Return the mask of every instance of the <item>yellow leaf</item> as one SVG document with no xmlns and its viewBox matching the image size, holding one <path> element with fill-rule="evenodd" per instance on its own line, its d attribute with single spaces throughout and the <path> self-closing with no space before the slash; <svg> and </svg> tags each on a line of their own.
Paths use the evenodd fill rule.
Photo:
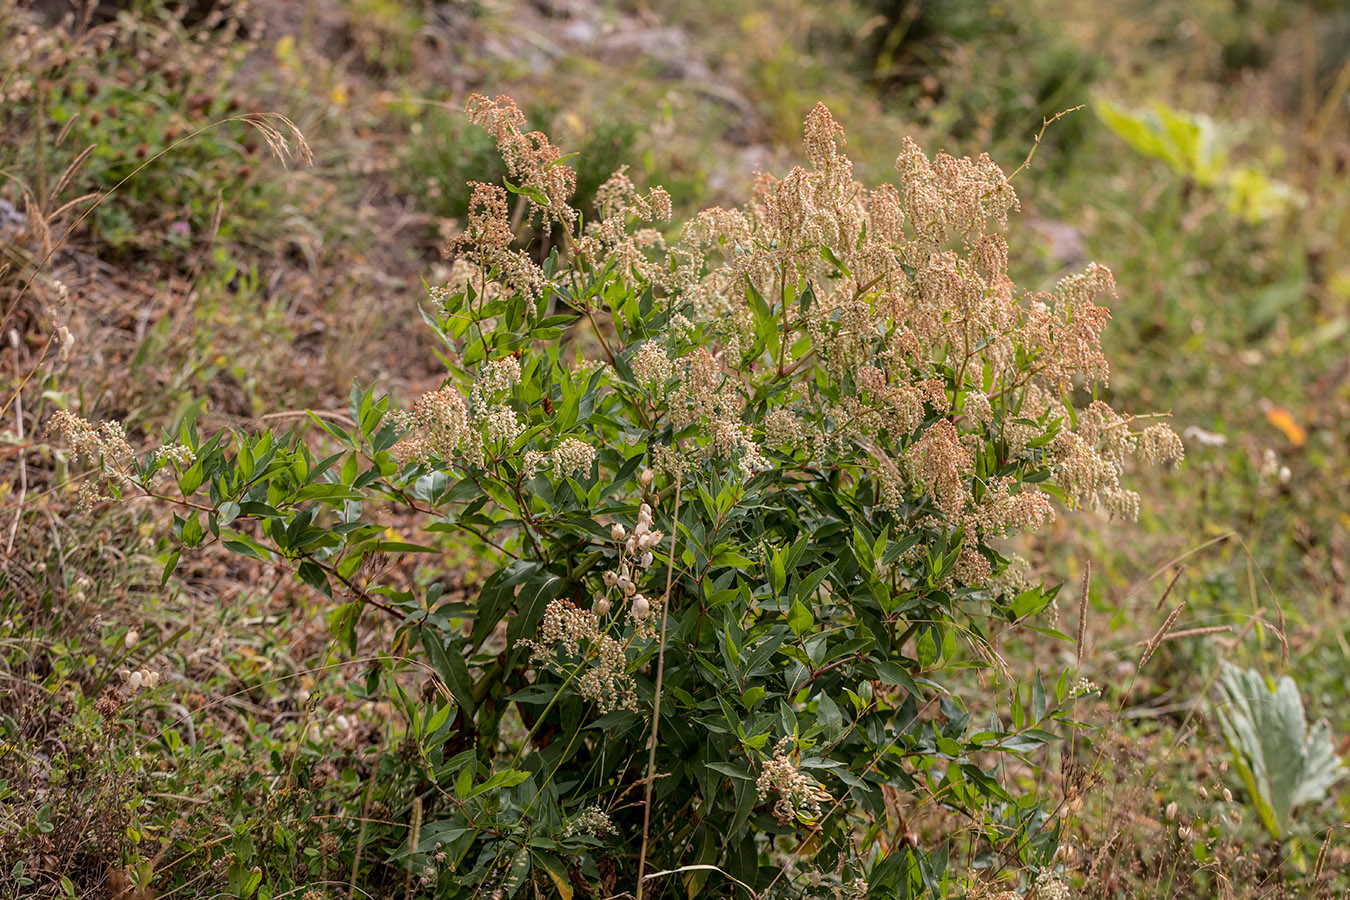
<svg viewBox="0 0 1350 900">
<path fill-rule="evenodd" d="M 550 856 L 542 854 L 535 858 L 542 863 L 542 867 L 554 883 L 562 900 L 572 900 L 573 890 L 570 880 L 564 871 L 560 870 L 558 861 Z"/>
<path fill-rule="evenodd" d="M 275 46 L 275 56 L 278 62 L 283 66 L 289 68 L 293 68 L 297 60 L 296 45 L 294 38 L 289 35 L 285 35 L 278 40 Z"/>
<path fill-rule="evenodd" d="M 1302 447 L 1307 442 L 1307 431 L 1297 423 L 1291 413 L 1283 407 L 1272 407 L 1265 412 L 1268 422 L 1285 434 L 1293 446 Z"/>
</svg>

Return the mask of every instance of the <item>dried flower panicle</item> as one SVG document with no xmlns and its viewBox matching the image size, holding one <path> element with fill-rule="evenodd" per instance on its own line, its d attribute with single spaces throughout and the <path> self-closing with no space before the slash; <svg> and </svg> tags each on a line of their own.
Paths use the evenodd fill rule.
<svg viewBox="0 0 1350 900">
<path fill-rule="evenodd" d="M 535 300 L 543 294 L 547 281 L 541 269 L 524 251 L 513 249 L 515 235 L 509 212 L 506 191 L 494 185 L 474 183 L 468 206 L 468 224 L 464 231 L 450 240 L 445 247 L 445 253 L 452 261 L 451 274 L 458 277 L 459 289 L 472 288 L 485 295 L 497 286 L 486 278 L 487 273 L 495 271 L 503 282 L 514 291 Z"/>
<path fill-rule="evenodd" d="M 525 132 L 526 118 L 513 99 L 503 95 L 494 100 L 480 94 L 472 94 L 466 103 L 466 111 L 471 121 L 485 129 L 495 140 L 511 177 L 523 187 L 533 189 L 526 194 L 533 211 L 547 221 L 569 226 L 577 219 L 577 212 L 569 203 L 576 184 L 576 171 L 562 162 L 563 153 L 540 131 Z"/>
</svg>

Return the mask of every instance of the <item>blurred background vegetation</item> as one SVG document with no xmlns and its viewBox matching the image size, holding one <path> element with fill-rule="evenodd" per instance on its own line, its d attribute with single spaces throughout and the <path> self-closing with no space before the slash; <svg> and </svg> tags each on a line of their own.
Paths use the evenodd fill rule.
<svg viewBox="0 0 1350 900">
<path fill-rule="evenodd" d="M 75 516 L 69 459 L 41 439 L 41 423 L 58 407 L 125 423 L 136 444 L 152 445 L 187 416 L 202 427 L 293 427 L 307 408 L 339 414 L 354 377 L 407 401 L 438 377 L 416 306 L 443 271 L 439 249 L 466 207 L 466 181 L 502 179 L 493 146 L 460 112 L 467 93 L 508 94 L 574 159 L 582 203 L 621 164 L 641 183 L 666 185 L 681 217 L 707 205 L 737 203 L 760 170 L 782 173 L 798 158 L 801 121 L 818 100 L 832 107 L 863 182 L 886 180 L 903 135 L 959 155 L 987 151 L 1009 172 L 1025 161 L 1044 120 L 1062 112 L 1015 183 L 1023 205 L 1009 232 L 1016 283 L 1040 290 L 1092 259 L 1111 267 L 1121 288 L 1105 338 L 1114 407 L 1169 413 L 1189 452 L 1179 472 L 1148 476 L 1138 525 L 1088 514 L 1061 516 L 1054 532 L 1019 549 L 1049 582 L 1066 582 L 1064 620 L 1088 562 L 1093 563 L 1087 668 L 1106 689 L 1092 746 L 1100 779 L 1068 821 L 1075 890 L 1086 896 L 1308 896 L 1345 890 L 1350 856 L 1345 787 L 1299 810 L 1276 840 L 1246 807 L 1209 705 L 1222 660 L 1296 679 L 1311 718 L 1325 717 L 1342 753 L 1350 740 L 1350 54 L 1350 9 L 1338 2 L 1282 0 L 949 0 L 695 0 L 643 3 L 624 0 L 331 0 L 69 7 L 0 1 L 0 516 L 0 886 L 7 896 L 204 896 L 308 880 L 334 897 L 353 879 L 378 896 L 403 896 L 400 866 L 388 857 L 409 816 L 367 789 L 380 757 L 397 752 L 395 718 L 359 663 L 383 638 L 370 633 L 354 653 L 331 642 L 318 598 L 275 588 L 275 575 L 207 556 L 161 589 L 159 523 L 135 505 Z M 1178 628 L 1228 626 L 1229 630 L 1165 643 L 1147 672 L 1133 678 L 1138 646 L 1159 624 L 1154 605 L 1175 576 L 1172 598 L 1188 602 Z M 132 656 L 172 673 L 155 692 L 114 710 L 98 706 L 116 669 Z M 245 114 L 285 113 L 308 139 L 315 162 L 279 161 Z M 473 590 L 476 548 L 459 546 L 405 577 Z M 1073 651 L 1049 638 L 1004 652 L 1025 678 Z M 213 869 L 189 870 L 184 846 L 218 848 Z M 944 822 L 915 822 L 919 841 L 939 841 Z M 324 752 L 299 740 L 314 725 L 324 734 Z M 1061 778 L 1049 757 L 1037 777 Z"/>
</svg>

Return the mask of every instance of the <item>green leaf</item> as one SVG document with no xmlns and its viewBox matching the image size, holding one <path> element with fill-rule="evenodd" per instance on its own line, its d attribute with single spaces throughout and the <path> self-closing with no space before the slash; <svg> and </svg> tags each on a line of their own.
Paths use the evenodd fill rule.
<svg viewBox="0 0 1350 900">
<path fill-rule="evenodd" d="M 173 551 L 169 556 L 163 569 L 161 580 L 161 587 L 165 586 L 175 570 L 178 564 L 181 553 L 181 549 Z"/>
<path fill-rule="evenodd" d="M 423 736 L 424 742 L 436 735 L 442 727 L 448 723 L 451 713 L 455 708 L 453 704 L 445 703 L 424 723 Z"/>
<path fill-rule="evenodd" d="M 505 878 L 502 883 L 500 890 L 504 891 L 507 897 L 514 897 L 526 881 L 530 870 L 530 854 L 524 847 L 516 852 L 512 859 Z"/>
<path fill-rule="evenodd" d="M 441 636 L 426 629 L 423 633 L 423 645 L 426 649 L 433 667 L 444 681 L 458 704 L 465 710 L 466 714 L 471 714 L 475 707 L 472 697 L 472 681 L 464 658 L 455 645 L 446 646 Z"/>
<path fill-rule="evenodd" d="M 308 585 L 328 597 L 332 596 L 330 583 L 326 572 L 318 565 L 311 561 L 305 561 L 300 564 L 297 571 L 298 576 Z"/>
<path fill-rule="evenodd" d="M 798 600 L 793 600 L 787 619 L 788 624 L 796 636 L 800 638 L 804 634 L 810 631 L 814 623 L 812 615 L 808 608 Z"/>
<path fill-rule="evenodd" d="M 923 629 L 916 643 L 916 650 L 920 671 L 928 670 L 938 659 L 937 645 L 933 637 L 932 627 Z"/>
<path fill-rule="evenodd" d="M 822 244 L 820 248 L 820 255 L 822 259 L 828 262 L 841 272 L 845 277 L 849 277 L 850 273 L 849 269 L 830 247 Z"/>
<path fill-rule="evenodd" d="M 519 195 L 523 195 L 540 206 L 547 207 L 551 205 L 548 196 L 540 189 L 530 185 L 516 185 L 506 179 L 502 179 L 503 184 L 509 192 Z"/>
<path fill-rule="evenodd" d="M 203 482 L 203 468 L 199 459 L 181 475 L 178 480 L 180 490 L 184 497 L 192 495 Z"/>
<path fill-rule="evenodd" d="M 573 894 L 573 888 L 565 868 L 560 860 L 550 854 L 544 853 L 535 853 L 534 858 L 539 868 L 543 869 L 552 881 L 562 900 L 572 900 Z"/>
<path fill-rule="evenodd" d="M 328 614 L 328 625 L 335 638 L 347 644 L 351 651 L 355 653 L 356 639 L 355 629 L 361 614 L 363 605 L 359 600 L 338 606 Z"/>
<path fill-rule="evenodd" d="M 910 673 L 903 667 L 895 663 L 887 661 L 874 661 L 870 664 L 875 668 L 877 680 L 889 685 L 904 687 L 911 695 L 918 696 L 919 688 Z"/>
<path fill-rule="evenodd" d="M 787 581 L 782 551 L 778 550 L 770 554 L 769 567 L 769 575 L 770 587 L 775 596 L 782 596 Z"/>
<path fill-rule="evenodd" d="M 833 738 L 843 726 L 843 716 L 837 704 L 826 694 L 822 692 L 817 699 L 817 719 L 825 729 L 827 735 Z"/>
<path fill-rule="evenodd" d="M 218 512 L 219 514 L 218 523 L 219 527 L 227 527 L 235 521 L 240 513 L 240 506 L 237 502 L 231 501 L 226 501 L 220 504 Z"/>
<path fill-rule="evenodd" d="M 1213 707 L 1239 772 L 1262 822 L 1275 840 L 1281 837 L 1290 812 L 1299 804 L 1323 800 L 1330 788 L 1346 774 L 1323 722 L 1309 730 L 1297 685 L 1290 676 L 1283 676 L 1271 690 L 1261 673 L 1225 664 L 1217 686 L 1221 702 Z"/>
<path fill-rule="evenodd" d="M 730 763 L 716 762 L 711 761 L 706 763 L 706 767 L 734 779 L 753 781 L 754 777 L 751 773 L 742 768 Z"/>
<path fill-rule="evenodd" d="M 709 567 L 727 566 L 743 570 L 753 570 L 756 564 L 751 560 L 740 554 L 730 550 L 721 550 L 715 554 L 709 562 Z"/>
</svg>

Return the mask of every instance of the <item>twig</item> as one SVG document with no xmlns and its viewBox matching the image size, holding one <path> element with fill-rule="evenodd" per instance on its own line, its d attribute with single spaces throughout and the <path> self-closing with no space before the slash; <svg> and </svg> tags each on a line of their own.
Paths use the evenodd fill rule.
<svg viewBox="0 0 1350 900">
<path fill-rule="evenodd" d="M 1179 579 L 1184 572 L 1186 567 L 1182 565 L 1177 570 L 1168 584 L 1155 606 L 1155 612 L 1160 611 L 1165 602 Z"/>
<path fill-rule="evenodd" d="M 1059 112 L 1047 119 L 1043 119 L 1043 125 L 1035 137 L 1031 148 L 1022 164 L 1005 179 L 1010 182 L 1021 171 L 1029 167 L 1045 133 L 1049 126 L 1059 119 L 1084 108 L 1084 104 L 1079 105 Z"/>
<path fill-rule="evenodd" d="M 1165 638 L 1178 617 L 1187 604 L 1183 601 L 1172 611 L 1159 629 L 1149 641 L 1141 658 L 1137 668 L 1142 669 Z"/>
</svg>

